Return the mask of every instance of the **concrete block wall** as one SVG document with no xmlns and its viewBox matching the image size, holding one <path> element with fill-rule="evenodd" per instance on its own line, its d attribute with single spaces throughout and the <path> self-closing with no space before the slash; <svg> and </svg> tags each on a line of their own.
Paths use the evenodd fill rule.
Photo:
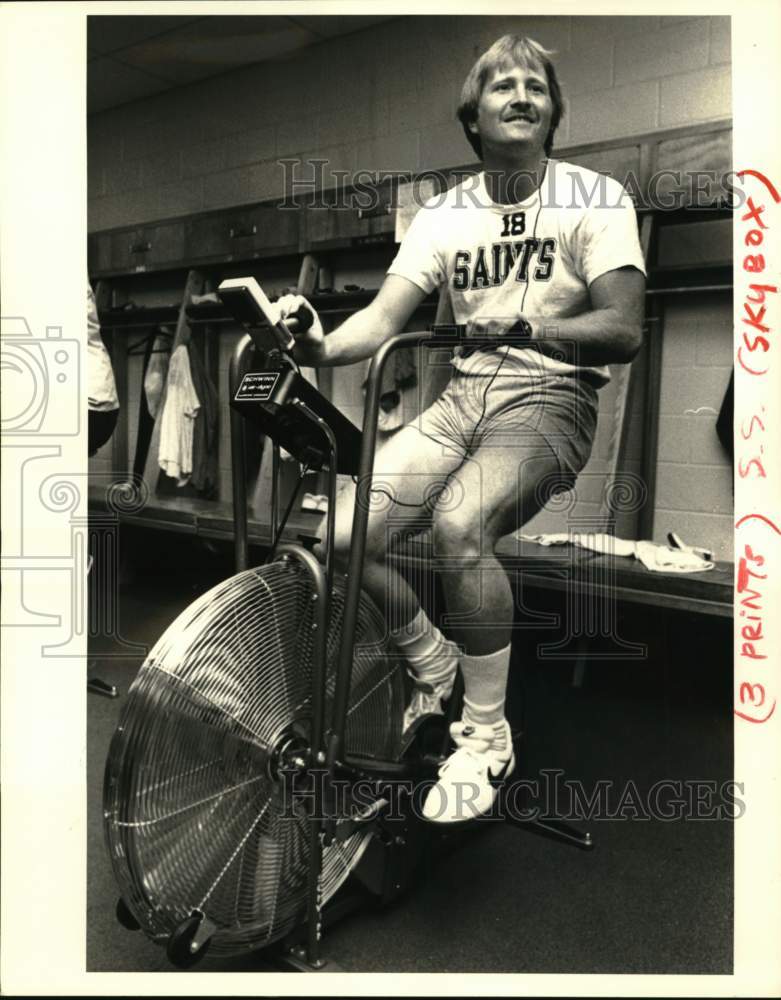
<svg viewBox="0 0 781 1000">
<path fill-rule="evenodd" d="M 447 16 L 402 17 L 356 33 L 322 42 L 286 59 L 256 65 L 91 116 L 88 129 L 89 231 L 94 231 L 277 197 L 284 193 L 285 173 L 276 161 L 283 157 L 327 157 L 333 170 L 423 170 L 469 163 L 475 158 L 454 116 L 463 81 L 476 56 L 504 32 L 523 32 L 555 50 L 568 108 L 557 136 L 558 148 L 730 116 L 730 25 L 728 17 L 689 17 Z"/>
<path fill-rule="evenodd" d="M 715 423 L 727 388 L 732 367 L 732 307 L 728 296 L 721 292 L 718 296 L 695 295 L 673 302 L 666 309 L 662 362 L 654 540 L 664 542 L 668 531 L 674 530 L 687 543 L 712 549 L 717 559 L 732 560 L 733 517 L 732 474 L 729 459 L 716 434 Z"/>
</svg>

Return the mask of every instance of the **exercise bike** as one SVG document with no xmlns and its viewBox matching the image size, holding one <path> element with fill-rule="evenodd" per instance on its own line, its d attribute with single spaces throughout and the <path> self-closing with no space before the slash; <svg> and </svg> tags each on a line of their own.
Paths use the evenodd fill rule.
<svg viewBox="0 0 781 1000">
<path fill-rule="evenodd" d="M 248 330 L 231 358 L 231 434 L 236 574 L 201 596 L 170 625 L 150 652 L 131 687 L 109 750 L 104 783 L 104 832 L 118 888 L 117 919 L 165 947 L 172 965 L 189 969 L 206 955 L 229 956 L 270 949 L 298 969 L 324 969 L 321 945 L 324 926 L 370 896 L 386 903 L 405 891 L 439 828 L 421 819 L 421 798 L 433 783 L 448 749 L 448 728 L 462 707 L 458 681 L 445 716 L 426 716 L 402 734 L 402 720 L 410 689 L 404 660 L 388 643 L 383 615 L 361 588 L 383 372 L 393 350 L 435 339 L 438 346 L 461 342 L 461 333 L 399 334 L 385 343 L 371 360 L 362 432 L 300 375 L 289 352 L 294 341 L 290 330 L 312 323 L 306 308 L 284 322 L 253 278 L 224 281 L 218 290 L 224 304 Z M 327 470 L 328 511 L 321 564 L 307 539 L 294 543 L 280 541 L 296 495 L 279 519 L 279 447 L 285 447 L 306 472 Z M 245 460 L 245 422 L 254 423 L 274 444 L 271 554 L 262 566 L 249 568 Z M 354 476 L 357 486 L 347 575 L 337 574 L 334 563 L 334 518 L 338 473 Z"/>
</svg>

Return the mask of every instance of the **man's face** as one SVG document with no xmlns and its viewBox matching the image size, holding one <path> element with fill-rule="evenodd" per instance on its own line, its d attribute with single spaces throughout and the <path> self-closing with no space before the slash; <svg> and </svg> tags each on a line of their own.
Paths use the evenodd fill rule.
<svg viewBox="0 0 781 1000">
<path fill-rule="evenodd" d="M 549 131 L 553 112 L 553 105 L 544 68 L 538 63 L 498 67 L 486 81 L 479 101 L 476 121 L 469 126 L 481 139 L 484 154 L 491 149 L 506 151 L 515 146 L 524 151 L 542 151 Z"/>
</svg>

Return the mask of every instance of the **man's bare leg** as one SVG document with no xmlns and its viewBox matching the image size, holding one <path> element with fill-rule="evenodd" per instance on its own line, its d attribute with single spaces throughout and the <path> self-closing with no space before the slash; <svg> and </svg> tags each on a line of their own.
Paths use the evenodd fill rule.
<svg viewBox="0 0 781 1000">
<path fill-rule="evenodd" d="M 426 616 L 416 592 L 387 558 L 392 533 L 419 530 L 432 523 L 432 509 L 438 495 L 462 460 L 461 453 L 420 433 L 413 425 L 403 429 L 382 448 L 376 459 L 373 499 L 377 501 L 369 516 L 362 585 L 384 613 L 389 626 L 389 638 L 404 656 L 415 680 L 412 697 L 403 722 L 405 730 L 422 715 L 442 711 L 442 700 L 449 697 L 455 679 L 459 651 Z M 340 566 L 345 566 L 351 542 L 354 489 L 343 495 L 337 510 L 337 553 Z"/>
<path fill-rule="evenodd" d="M 432 523 L 432 512 L 437 495 L 445 486 L 450 476 L 463 460 L 461 453 L 452 447 L 443 446 L 410 425 L 402 429 L 379 450 L 375 462 L 372 509 L 369 514 L 362 585 L 386 615 L 392 629 L 399 630 L 414 619 L 420 610 L 420 603 L 417 595 L 404 578 L 386 559 L 392 533 L 419 530 Z M 351 544 L 355 486 L 339 495 L 336 522 L 336 549 L 338 565 L 342 568 L 346 566 Z"/>
<path fill-rule="evenodd" d="M 504 570 L 494 555 L 495 542 L 530 519 L 545 502 L 545 494 L 538 487 L 558 472 L 558 461 L 543 440 L 532 434 L 525 444 L 504 448 L 484 446 L 453 475 L 459 479 L 463 501 L 456 509 L 435 514 L 435 545 L 437 558 L 448 566 L 442 577 L 449 622 L 465 652 L 459 660 L 464 682 L 464 706 L 461 720 L 450 728 L 457 749 L 441 769 L 439 780 L 426 797 L 423 810 L 425 818 L 437 822 L 454 822 L 487 812 L 494 801 L 496 785 L 511 773 L 515 765 L 510 728 L 504 715 L 514 610 L 511 589 Z M 474 800 L 468 806 L 464 797 L 469 792 Z"/>
<path fill-rule="evenodd" d="M 559 469 L 557 458 L 544 443 L 534 437 L 523 446 L 508 448 L 484 446 L 456 472 L 464 499 L 458 508 L 435 516 L 435 540 L 437 555 L 443 558 L 449 568 L 442 576 L 449 621 L 454 635 L 466 652 L 461 663 L 465 687 L 465 700 L 469 717 L 474 723 L 489 724 L 503 719 L 514 610 L 511 588 L 505 571 L 493 553 L 498 540 L 530 519 L 545 502 L 545 494 L 539 490 L 539 483 L 549 482 Z"/>
</svg>

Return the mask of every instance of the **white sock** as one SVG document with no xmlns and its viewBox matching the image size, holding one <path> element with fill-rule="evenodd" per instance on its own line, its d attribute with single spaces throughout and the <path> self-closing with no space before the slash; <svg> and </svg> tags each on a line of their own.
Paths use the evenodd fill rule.
<svg viewBox="0 0 781 1000">
<path fill-rule="evenodd" d="M 412 621 L 399 629 L 391 630 L 391 639 L 406 659 L 416 676 L 430 683 L 435 683 L 448 677 L 452 672 L 454 663 L 458 660 L 457 647 L 443 636 L 439 629 L 432 623 L 421 609 Z"/>
<path fill-rule="evenodd" d="M 511 646 L 481 656 L 464 655 L 461 659 L 461 667 L 464 683 L 464 717 L 474 724 L 485 725 L 503 722 Z"/>
</svg>

